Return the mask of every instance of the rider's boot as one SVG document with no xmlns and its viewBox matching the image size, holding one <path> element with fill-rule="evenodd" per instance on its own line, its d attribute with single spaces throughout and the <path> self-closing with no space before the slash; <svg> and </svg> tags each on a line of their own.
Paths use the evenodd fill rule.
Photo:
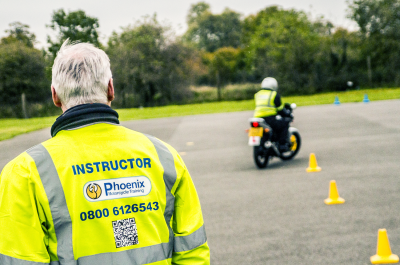
<svg viewBox="0 0 400 265">
<path fill-rule="evenodd" d="M 283 144 L 280 144 L 279 147 L 279 151 L 281 152 L 285 152 L 290 150 L 290 145 L 287 143 Z"/>
<path fill-rule="evenodd" d="M 286 136 L 288 137 L 283 137 L 282 134 L 279 140 L 279 148 L 280 152 L 284 152 L 289 151 L 291 146 L 290 141 L 289 135 Z"/>
</svg>

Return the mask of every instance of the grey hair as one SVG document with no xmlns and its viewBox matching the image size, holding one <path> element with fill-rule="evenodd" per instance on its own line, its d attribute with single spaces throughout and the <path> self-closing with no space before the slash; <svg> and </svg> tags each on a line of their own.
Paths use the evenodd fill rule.
<svg viewBox="0 0 400 265">
<path fill-rule="evenodd" d="M 63 43 L 57 54 L 52 69 L 52 85 L 56 91 L 57 95 L 61 102 L 67 109 L 77 105 L 89 103 L 107 103 L 108 99 L 107 94 L 109 81 L 112 77 L 110 66 L 110 60 L 105 52 L 88 43 L 70 44 L 68 40 Z"/>
</svg>

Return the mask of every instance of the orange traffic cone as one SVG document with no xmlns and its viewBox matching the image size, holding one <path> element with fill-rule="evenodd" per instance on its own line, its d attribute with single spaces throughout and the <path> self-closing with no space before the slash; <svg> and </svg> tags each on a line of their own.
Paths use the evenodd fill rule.
<svg viewBox="0 0 400 265">
<path fill-rule="evenodd" d="M 328 198 L 324 200 L 325 204 L 329 205 L 336 204 L 341 204 L 345 202 L 345 200 L 344 199 L 339 197 L 339 195 L 336 184 L 335 180 L 331 180 L 330 183 L 329 196 Z"/>
<path fill-rule="evenodd" d="M 392 254 L 389 242 L 386 229 L 379 229 L 378 232 L 377 250 L 377 254 L 373 256 L 369 257 L 372 264 L 382 264 L 395 263 L 399 262 L 399 258 L 396 254 Z"/>
<path fill-rule="evenodd" d="M 308 172 L 318 172 L 322 170 L 320 169 L 322 168 L 318 167 L 315 155 L 316 154 L 312 153 L 310 154 L 309 163 L 309 167 L 305 170 Z"/>
</svg>

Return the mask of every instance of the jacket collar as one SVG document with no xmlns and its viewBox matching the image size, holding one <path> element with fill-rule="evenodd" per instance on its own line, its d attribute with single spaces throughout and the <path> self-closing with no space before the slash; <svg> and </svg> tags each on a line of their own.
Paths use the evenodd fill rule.
<svg viewBox="0 0 400 265">
<path fill-rule="evenodd" d="M 67 110 L 60 116 L 56 120 L 51 129 L 51 136 L 54 137 L 59 131 L 63 130 L 67 130 L 74 129 L 96 123 L 104 123 L 119 124 L 119 114 L 106 104 L 94 103 L 92 104 L 86 104 L 78 105 Z"/>
</svg>

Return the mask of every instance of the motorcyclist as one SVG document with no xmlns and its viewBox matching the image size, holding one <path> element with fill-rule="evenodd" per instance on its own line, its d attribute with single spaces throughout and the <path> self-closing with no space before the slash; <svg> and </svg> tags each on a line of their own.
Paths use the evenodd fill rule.
<svg viewBox="0 0 400 265">
<path fill-rule="evenodd" d="M 287 112 L 282 103 L 281 97 L 277 91 L 278 89 L 278 83 L 276 79 L 271 77 L 265 77 L 261 84 L 261 90 L 255 94 L 255 100 L 256 108 L 254 113 L 254 117 L 262 118 L 268 123 L 278 136 L 279 144 L 279 148 L 281 152 L 289 151 L 288 135 L 288 131 L 289 123 L 281 116 L 286 116 Z"/>
</svg>

